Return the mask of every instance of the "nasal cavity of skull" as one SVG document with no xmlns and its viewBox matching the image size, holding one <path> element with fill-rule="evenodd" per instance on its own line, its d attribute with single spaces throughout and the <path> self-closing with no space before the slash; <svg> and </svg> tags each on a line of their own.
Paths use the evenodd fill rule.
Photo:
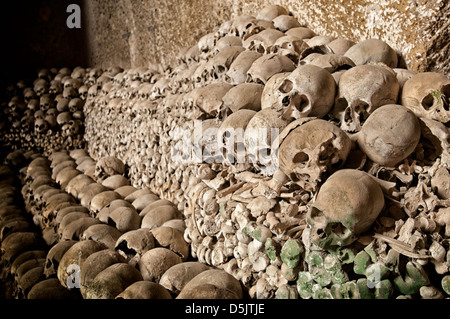
<svg viewBox="0 0 450 319">
<path fill-rule="evenodd" d="M 345 114 L 344 120 L 347 122 L 353 122 L 354 118 L 352 116 L 352 112 L 354 116 L 358 118 L 360 123 L 362 124 L 367 118 L 369 114 L 368 115 L 368 110 L 369 106 L 366 102 L 359 100 L 358 100 L 353 108 L 351 106 L 346 108 L 345 111 L 344 116 Z"/>
</svg>

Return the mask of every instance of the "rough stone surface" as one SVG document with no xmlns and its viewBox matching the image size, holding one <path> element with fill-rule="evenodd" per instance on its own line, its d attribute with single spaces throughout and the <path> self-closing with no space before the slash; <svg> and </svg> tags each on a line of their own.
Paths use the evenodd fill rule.
<svg viewBox="0 0 450 319">
<path fill-rule="evenodd" d="M 319 34 L 345 38 L 358 42 L 362 40 L 375 37 L 382 39 L 403 55 L 408 66 L 415 71 L 438 70 L 446 74 L 450 74 L 449 34 L 450 2 L 445 0 L 351 0 L 347 1 L 337 0 L 284 0 L 280 1 L 260 0 L 227 0 L 217 1 L 195 0 L 182 2 L 171 0 L 164 1 L 146 0 L 91 0 L 84 3 L 84 9 L 89 36 L 89 56 L 92 64 L 105 67 L 120 64 L 123 68 L 142 66 L 155 62 L 166 65 L 172 62 L 181 48 L 194 45 L 198 39 L 229 19 L 241 14 L 253 14 L 265 6 L 272 3 L 279 4 L 288 9 L 299 21 Z"/>
</svg>

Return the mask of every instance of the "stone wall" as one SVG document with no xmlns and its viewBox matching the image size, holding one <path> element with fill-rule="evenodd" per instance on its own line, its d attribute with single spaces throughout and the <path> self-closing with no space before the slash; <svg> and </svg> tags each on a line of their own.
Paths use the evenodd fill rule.
<svg viewBox="0 0 450 319">
<path fill-rule="evenodd" d="M 408 66 L 415 71 L 438 70 L 450 74 L 449 29 L 450 3 L 445 0 L 347 0 L 283 0 L 279 1 L 267 0 L 223 0 L 219 1 L 201 0 L 184 1 L 126 0 L 89 0 L 84 3 L 83 10 L 86 20 L 85 28 L 88 35 L 89 58 L 91 64 L 104 67 L 119 65 L 125 68 L 141 66 L 145 66 L 149 63 L 173 64 L 176 54 L 180 48 L 193 45 L 203 35 L 211 31 L 226 20 L 241 14 L 253 14 L 270 3 L 280 4 L 288 9 L 297 19 L 320 35 L 330 35 L 349 39 L 356 42 L 373 37 L 381 38 L 403 55 Z"/>
</svg>

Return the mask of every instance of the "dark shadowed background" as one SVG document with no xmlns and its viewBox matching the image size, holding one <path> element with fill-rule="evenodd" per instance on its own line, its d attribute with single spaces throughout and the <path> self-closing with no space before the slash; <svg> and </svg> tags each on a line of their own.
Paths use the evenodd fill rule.
<svg viewBox="0 0 450 319">
<path fill-rule="evenodd" d="M 19 1 L 3 1 L 0 13 L 1 59 L 1 83 L 2 90 L 7 84 L 14 83 L 21 79 L 35 78 L 37 70 L 41 68 L 62 67 L 73 67 L 79 65 L 86 65 L 87 57 L 83 24 L 81 29 L 69 29 L 66 25 L 66 19 L 70 14 L 66 12 L 67 6 L 72 3 L 81 5 L 81 0 L 23 0 Z"/>
</svg>

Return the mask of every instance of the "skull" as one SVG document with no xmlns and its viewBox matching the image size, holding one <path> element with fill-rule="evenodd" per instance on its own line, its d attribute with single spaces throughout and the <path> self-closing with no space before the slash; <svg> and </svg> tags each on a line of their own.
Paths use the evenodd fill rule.
<svg viewBox="0 0 450 319">
<path fill-rule="evenodd" d="M 44 79 L 39 79 L 34 82 L 34 87 L 33 89 L 37 96 L 39 97 L 46 93 L 48 93 L 49 85 L 48 81 Z"/>
<path fill-rule="evenodd" d="M 278 100 L 281 100 L 281 95 L 285 94 L 278 90 L 279 87 L 284 80 L 291 72 L 284 72 L 282 73 L 278 73 L 272 76 L 266 83 L 263 90 L 261 97 L 261 109 L 271 108 L 278 104 Z"/>
<path fill-rule="evenodd" d="M 224 48 L 208 61 L 205 71 L 208 72 L 209 77 L 213 79 L 218 79 L 227 72 L 229 68 L 232 63 L 241 52 L 246 50 L 241 46 L 231 46 Z"/>
<path fill-rule="evenodd" d="M 219 128 L 218 135 L 219 148 L 224 156 L 224 162 L 228 164 L 234 164 L 247 162 L 245 151 L 244 136 L 246 128 L 250 120 L 256 113 L 256 111 L 245 109 L 241 109 L 227 117 Z"/>
<path fill-rule="evenodd" d="M 36 99 L 37 96 L 33 89 L 29 88 L 25 88 L 23 93 L 24 97 L 24 101 L 25 103 L 29 103 L 32 99 Z"/>
<path fill-rule="evenodd" d="M 358 132 L 364 122 L 374 110 L 383 105 L 396 103 L 398 97 L 399 87 L 398 81 L 393 71 L 387 67 L 371 64 L 354 67 L 344 72 L 340 78 L 338 92 L 332 114 L 337 119 L 340 121 L 340 128 L 345 131 L 352 132 Z"/>
<path fill-rule="evenodd" d="M 88 87 L 86 85 L 82 85 L 78 90 L 79 96 L 84 102 L 87 99 L 88 95 Z"/>
<path fill-rule="evenodd" d="M 39 109 L 39 100 L 35 99 L 30 99 L 27 105 L 27 107 L 28 109 L 34 112 L 35 111 Z"/>
<path fill-rule="evenodd" d="M 56 108 L 59 112 L 64 112 L 69 111 L 69 100 L 65 98 L 61 98 L 57 103 Z"/>
<path fill-rule="evenodd" d="M 71 87 L 67 87 L 66 89 L 65 87 L 62 93 L 63 97 L 70 100 L 70 99 L 78 97 L 77 96 L 77 90 L 75 88 Z"/>
<path fill-rule="evenodd" d="M 78 120 L 70 120 L 70 121 L 62 126 L 62 132 L 64 136 L 72 136 L 72 137 L 80 133 L 81 126 Z"/>
<path fill-rule="evenodd" d="M 268 54 L 262 56 L 253 62 L 247 73 L 247 78 L 246 82 L 253 82 L 257 83 L 264 84 L 275 74 L 285 72 L 290 72 L 295 69 L 295 65 L 288 57 L 282 56 L 275 54 Z"/>
<path fill-rule="evenodd" d="M 274 45 L 277 40 L 285 35 L 284 33 L 275 29 L 267 29 L 263 31 L 252 36 L 247 38 L 243 43 L 243 47 L 249 50 L 258 52 L 262 54 L 269 52 L 269 48 Z"/>
<path fill-rule="evenodd" d="M 84 68 L 80 67 L 76 67 L 71 74 L 71 77 L 74 79 L 83 80 L 86 75 L 86 70 Z"/>
<path fill-rule="evenodd" d="M 306 27 L 295 27 L 297 28 L 292 28 L 285 32 L 286 35 L 293 36 L 297 37 L 303 40 L 304 39 L 310 39 L 316 36 L 317 36 L 312 30 Z"/>
<path fill-rule="evenodd" d="M 57 116 L 56 120 L 58 124 L 58 125 L 62 126 L 70 122 L 72 119 L 71 113 L 67 111 L 63 112 L 62 112 Z"/>
<path fill-rule="evenodd" d="M 149 250 L 153 249 L 155 246 L 155 242 L 154 237 L 150 229 L 144 228 L 133 230 L 127 232 L 120 237 L 117 241 L 115 246 L 115 250 L 119 252 L 122 256 L 126 258 L 129 263 L 135 265 L 139 261 L 143 254 Z"/>
<path fill-rule="evenodd" d="M 93 85 L 89 87 L 87 96 L 88 98 L 89 99 L 93 99 L 97 96 L 98 92 L 98 87 L 95 85 Z"/>
<path fill-rule="evenodd" d="M 36 133 L 39 134 L 43 134 L 47 132 L 49 128 L 49 123 L 44 119 L 36 119 L 34 128 Z"/>
<path fill-rule="evenodd" d="M 361 130 L 357 135 L 357 142 L 361 150 L 373 161 L 379 164 L 389 166 L 394 166 L 409 156 L 415 149 L 420 140 L 421 132 L 420 124 L 416 116 L 409 110 L 403 106 L 394 104 L 389 104 L 381 107 L 374 111 L 364 124 Z"/>
<path fill-rule="evenodd" d="M 279 163 L 281 171 L 295 183 L 300 185 L 304 189 L 308 188 L 314 190 L 322 178 L 325 172 L 332 173 L 343 166 L 351 149 L 351 141 L 347 134 L 332 123 L 321 119 L 316 119 L 308 121 L 308 119 L 300 119 L 289 124 L 282 132 L 280 136 Z"/>
<path fill-rule="evenodd" d="M 84 102 L 83 101 L 83 100 L 77 97 L 78 98 L 73 98 L 69 101 L 68 105 L 69 111 L 72 113 L 76 113 L 74 112 L 79 111 L 83 109 Z"/>
<path fill-rule="evenodd" d="M 307 214 L 307 222 L 311 226 L 310 237 L 311 243 L 323 249 L 334 249 L 338 247 L 349 245 L 356 240 L 358 235 L 366 231 L 368 231 L 377 218 L 384 206 L 384 196 L 380 186 L 370 175 L 362 171 L 350 169 L 344 169 L 338 171 L 329 177 L 322 186 L 319 191 L 317 197 Z"/>
<path fill-rule="evenodd" d="M 22 129 L 26 132 L 30 131 L 32 129 L 35 122 L 35 120 L 34 116 L 28 115 L 30 116 L 26 116 L 22 117 L 21 121 L 20 121 Z"/>
<path fill-rule="evenodd" d="M 357 65 L 361 65 L 366 64 L 373 62 L 380 62 L 385 64 L 391 68 L 397 68 L 398 58 L 397 53 L 386 43 L 384 41 L 377 39 L 369 39 L 360 42 L 352 46 L 344 55 L 348 57 Z"/>
<path fill-rule="evenodd" d="M 280 15 L 273 19 L 272 21 L 276 29 L 282 32 L 285 32 L 292 28 L 301 27 L 301 26 L 297 19 L 294 17 L 287 14 L 283 14 L 285 15 Z"/>
<path fill-rule="evenodd" d="M 267 49 L 271 53 L 275 53 L 286 56 L 291 59 L 295 63 L 297 63 L 305 50 L 310 47 L 302 39 L 294 36 L 285 35 L 277 39 L 274 44 Z"/>
<path fill-rule="evenodd" d="M 350 58 L 341 55 L 335 54 L 318 54 L 311 59 L 308 64 L 315 65 L 323 68 L 331 73 L 338 72 L 338 71 L 347 70 L 356 66 Z"/>
<path fill-rule="evenodd" d="M 272 107 L 282 112 L 282 116 L 287 119 L 298 119 L 304 117 L 315 117 L 322 118 L 330 111 L 333 106 L 336 92 L 336 87 L 335 80 L 329 72 L 317 66 L 309 65 L 303 65 L 296 68 L 295 70 L 285 77 L 278 87 L 275 87 L 276 92 L 264 92 L 278 97 L 278 99 Z"/>
<path fill-rule="evenodd" d="M 108 177 L 115 175 L 123 175 L 125 172 L 125 166 L 123 162 L 119 159 L 115 157 L 111 156 L 107 156 L 102 158 L 97 162 L 95 167 L 94 176 L 97 181 L 102 181 Z"/>
<path fill-rule="evenodd" d="M 59 263 L 66 251 L 77 242 L 73 240 L 68 240 L 66 241 L 62 241 L 58 243 L 51 247 L 51 248 L 48 252 L 44 266 L 44 273 L 47 278 L 56 274 L 58 269 Z"/>
<path fill-rule="evenodd" d="M 401 97 L 401 103 L 419 117 L 423 117 L 439 121 L 443 123 L 448 123 L 450 120 L 450 111 L 449 107 L 450 101 L 450 80 L 446 75 L 434 72 L 426 72 L 414 75 L 408 80 L 404 84 Z"/>
<path fill-rule="evenodd" d="M 239 84 L 244 83 L 247 77 L 247 72 L 255 60 L 256 60 L 262 56 L 262 54 L 258 52 L 250 51 L 246 50 L 239 54 L 236 58 L 231 64 L 228 71 L 224 77 L 224 80 L 228 83 L 235 85 Z"/>
<path fill-rule="evenodd" d="M 287 15 L 288 11 L 283 7 L 279 5 L 268 5 L 259 11 L 257 16 L 255 18 L 268 21 L 272 21 L 274 19 L 278 16 L 283 15 Z"/>
<path fill-rule="evenodd" d="M 63 89 L 63 87 L 60 81 L 58 80 L 53 80 L 50 82 L 49 93 L 51 96 L 55 96 L 58 94 L 62 93 Z"/>
<path fill-rule="evenodd" d="M 265 176 L 273 175 L 278 168 L 278 152 L 279 142 L 278 138 L 279 134 L 286 126 L 288 122 L 280 117 L 277 111 L 271 108 L 267 108 L 256 113 L 250 120 L 246 128 L 244 137 L 246 149 L 250 163 Z"/>
<path fill-rule="evenodd" d="M 222 100 L 225 106 L 233 112 L 235 112 L 240 109 L 251 109 L 257 111 L 261 110 L 261 96 L 264 86 L 260 84 L 254 83 L 242 83 L 232 88 L 223 96 Z"/>
<path fill-rule="evenodd" d="M 45 94 L 40 97 L 40 109 L 45 112 L 51 108 L 55 107 L 54 106 L 54 101 L 49 94 Z"/>
</svg>

